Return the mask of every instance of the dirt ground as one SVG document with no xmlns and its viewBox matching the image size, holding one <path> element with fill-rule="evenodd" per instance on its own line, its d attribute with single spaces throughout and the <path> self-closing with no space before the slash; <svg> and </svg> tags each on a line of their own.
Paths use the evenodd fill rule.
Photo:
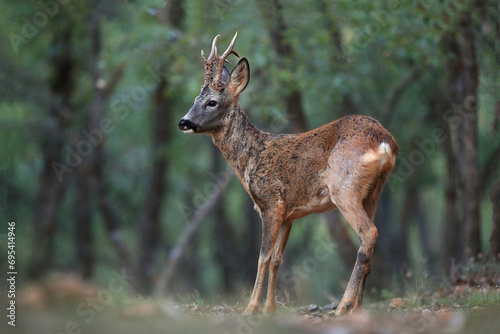
<svg viewBox="0 0 500 334">
<path fill-rule="evenodd" d="M 302 314 L 290 309 L 280 310 L 274 317 L 264 317 L 260 315 L 242 317 L 233 309 L 228 309 L 223 306 L 207 307 L 200 311 L 193 307 L 190 311 L 183 307 L 163 307 L 153 302 L 140 302 L 117 310 L 105 310 L 93 316 L 80 310 L 62 309 L 57 308 L 48 310 L 19 309 L 15 327 L 7 326 L 4 320 L 1 326 L 1 333 L 57 334 L 64 333 L 73 334 L 90 333 L 94 334 L 115 333 L 127 334 L 132 333 L 231 333 L 242 334 L 265 333 L 282 333 L 286 334 L 301 333 L 335 334 L 364 333 L 477 333 L 483 334 L 500 332 L 500 306 L 464 311 L 445 309 L 413 311 L 395 310 L 382 312 L 367 310 L 345 318 L 335 318 L 322 313 L 312 314 Z"/>
<path fill-rule="evenodd" d="M 243 310 L 243 305 L 206 305 L 203 301 L 181 304 L 164 300 L 155 300 L 137 296 L 132 297 L 127 292 L 123 292 L 117 284 L 99 287 L 70 275 L 64 275 L 24 287 L 16 298 L 15 327 L 8 325 L 9 319 L 4 316 L 0 324 L 0 333 L 58 334 L 153 333 L 230 333 L 241 334 L 274 333 L 280 334 L 309 333 L 327 334 L 384 333 L 477 333 L 481 334 L 500 333 L 500 278 L 497 271 L 486 274 L 458 276 L 454 285 L 441 289 L 389 300 L 365 303 L 363 310 L 348 317 L 337 318 L 332 315 L 335 303 L 323 306 L 309 305 L 301 307 L 279 306 L 276 315 L 269 317 L 258 315 L 244 317 L 240 315 Z M 7 305 L 6 295 L 2 295 L 2 304 Z"/>
</svg>

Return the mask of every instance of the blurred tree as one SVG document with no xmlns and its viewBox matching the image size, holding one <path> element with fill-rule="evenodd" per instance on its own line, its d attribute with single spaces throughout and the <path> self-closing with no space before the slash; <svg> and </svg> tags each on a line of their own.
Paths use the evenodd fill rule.
<svg viewBox="0 0 500 334">
<path fill-rule="evenodd" d="M 490 245 L 490 257 L 495 261 L 500 261 L 500 181 L 497 181 L 494 185 L 490 191 L 490 199 L 492 204 L 493 212 L 493 220 L 492 231 L 489 239 Z"/>
<path fill-rule="evenodd" d="M 292 47 L 286 36 L 287 27 L 283 15 L 283 8 L 279 0 L 268 1 L 260 0 L 257 3 L 270 37 L 272 46 L 276 55 L 278 66 L 281 71 L 288 71 L 288 80 L 283 80 L 279 83 L 284 92 L 279 95 L 283 95 L 285 112 L 290 123 L 290 132 L 295 133 L 304 132 L 308 130 L 307 122 L 303 107 L 302 94 L 300 90 L 299 79 L 295 69 L 297 66 Z"/>
<path fill-rule="evenodd" d="M 445 38 L 446 52 L 452 56 L 448 64 L 449 85 L 448 87 L 450 100 L 453 104 L 453 117 L 446 117 L 453 132 L 450 138 L 456 138 L 454 157 L 456 164 L 458 181 L 456 185 L 459 194 L 462 213 L 461 221 L 455 221 L 463 226 L 461 239 L 465 241 L 465 248 L 460 249 L 454 256 L 460 263 L 471 257 L 478 258 L 481 253 L 479 210 L 479 176 L 478 141 L 477 126 L 478 90 L 479 76 L 475 45 L 475 33 L 470 13 L 463 12 L 458 15 L 456 23 L 459 27 L 456 33 L 448 33 Z M 475 7 L 468 10 L 474 11 Z M 455 226 L 458 230 L 462 229 Z"/>
<path fill-rule="evenodd" d="M 238 258 L 241 258 L 240 254 L 241 250 L 234 246 L 235 244 L 239 244 L 235 235 L 231 229 L 230 226 L 227 215 L 227 202 L 222 200 L 215 204 L 214 213 L 214 235 L 216 239 L 214 253 L 215 257 L 220 265 L 222 273 L 221 277 L 224 294 L 231 295 L 235 293 L 236 285 L 238 277 L 235 277 L 238 275 L 236 262 Z M 212 171 L 213 175 L 217 175 L 224 170 L 222 166 L 226 164 L 226 162 L 222 160 L 222 156 L 218 148 L 214 144 L 212 150 L 213 154 Z"/>
<path fill-rule="evenodd" d="M 70 168 L 57 162 L 64 161 L 68 163 L 75 163 L 79 161 L 72 161 L 71 152 L 66 145 L 66 152 L 62 152 L 68 140 L 67 129 L 73 115 L 73 108 L 72 101 L 75 90 L 78 62 L 73 53 L 74 42 L 73 37 L 75 26 L 71 23 L 67 12 L 63 9 L 60 14 L 52 23 L 51 27 L 57 32 L 53 34 L 50 46 L 49 59 L 51 75 L 48 92 L 51 101 L 44 130 L 43 140 L 40 144 L 40 148 L 43 153 L 43 169 L 39 179 L 39 186 L 37 198 L 34 210 L 34 246 L 29 273 L 30 278 L 35 279 L 39 278 L 51 268 L 54 252 L 54 236 L 57 225 L 59 206 L 68 184 L 67 178 L 60 177 Z"/>
<path fill-rule="evenodd" d="M 152 169 L 143 211 L 140 221 L 140 235 L 139 256 L 136 274 L 137 278 L 134 283 L 138 292 L 149 295 L 153 292 L 154 280 L 157 272 L 154 261 L 154 255 L 161 241 L 161 211 L 165 199 L 167 186 L 166 181 L 168 166 L 167 149 L 173 133 L 165 130 L 165 124 L 169 124 L 175 121 L 171 106 L 173 102 L 168 94 L 169 84 L 168 78 L 172 69 L 168 69 L 167 64 L 172 63 L 174 55 L 170 54 L 162 59 L 162 63 L 159 70 L 160 79 L 155 91 L 154 98 L 153 114 L 151 118 L 152 138 L 151 144 L 152 160 Z M 158 14 L 161 22 L 180 32 L 182 27 L 184 15 L 183 0 L 168 1 L 166 5 Z M 175 48 L 174 44 L 178 43 L 175 37 L 170 47 Z"/>
<path fill-rule="evenodd" d="M 153 285 L 153 279 L 156 272 L 154 264 L 154 254 L 158 247 L 161 240 L 161 234 L 160 227 L 161 225 L 160 214 L 165 195 L 166 187 L 166 175 L 168 163 L 166 153 L 166 148 L 170 137 L 170 133 L 164 129 L 164 125 L 172 121 L 172 112 L 170 109 L 171 102 L 166 96 L 168 82 L 165 75 L 160 75 L 160 81 L 156 89 L 154 98 L 153 115 L 151 121 L 153 130 L 152 151 L 153 158 L 149 189 L 147 193 L 144 209 L 140 221 L 140 232 L 141 240 L 139 248 L 139 259 L 136 274 L 137 280 L 134 281 L 137 291 L 144 294 L 151 294 Z"/>
</svg>

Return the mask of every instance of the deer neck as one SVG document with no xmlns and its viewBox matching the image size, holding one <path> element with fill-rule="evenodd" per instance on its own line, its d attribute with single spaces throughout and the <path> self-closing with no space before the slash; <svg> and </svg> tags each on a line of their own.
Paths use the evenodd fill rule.
<svg viewBox="0 0 500 334">
<path fill-rule="evenodd" d="M 213 142 L 220 150 L 225 158 L 240 180 L 245 184 L 244 179 L 245 171 L 252 162 L 254 157 L 265 148 L 266 143 L 271 136 L 270 134 L 262 131 L 252 124 L 246 114 L 237 106 L 229 111 L 224 127 L 220 130 L 212 134 Z"/>
</svg>

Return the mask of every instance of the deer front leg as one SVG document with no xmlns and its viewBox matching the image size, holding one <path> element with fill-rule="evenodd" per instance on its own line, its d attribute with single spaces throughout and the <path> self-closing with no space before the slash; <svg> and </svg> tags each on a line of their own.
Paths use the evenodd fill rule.
<svg viewBox="0 0 500 334">
<path fill-rule="evenodd" d="M 282 255 L 288 239 L 290 231 L 291 231 L 292 221 L 284 221 L 281 225 L 278 238 L 273 250 L 269 270 L 269 274 L 267 295 L 265 304 L 263 310 L 263 314 L 271 314 L 275 312 L 276 308 L 276 293 L 277 275 L 280 264 L 282 259 Z"/>
<path fill-rule="evenodd" d="M 243 313 L 243 315 L 250 315 L 259 311 L 259 306 L 266 274 L 269 267 L 272 255 L 272 251 L 276 244 L 278 238 L 282 217 L 276 213 L 262 213 L 262 241 L 259 258 L 256 280 L 254 286 L 250 301 L 247 307 Z"/>
</svg>

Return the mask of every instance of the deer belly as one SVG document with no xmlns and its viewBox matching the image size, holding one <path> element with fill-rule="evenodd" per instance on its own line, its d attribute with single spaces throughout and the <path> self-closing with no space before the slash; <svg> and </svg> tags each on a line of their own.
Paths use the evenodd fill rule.
<svg viewBox="0 0 500 334">
<path fill-rule="evenodd" d="M 300 218 L 312 213 L 318 213 L 328 211 L 336 208 L 335 204 L 331 200 L 330 194 L 327 188 L 325 188 L 317 192 L 316 196 L 310 196 L 308 202 L 292 208 L 286 218 L 289 219 L 295 219 Z"/>
</svg>

